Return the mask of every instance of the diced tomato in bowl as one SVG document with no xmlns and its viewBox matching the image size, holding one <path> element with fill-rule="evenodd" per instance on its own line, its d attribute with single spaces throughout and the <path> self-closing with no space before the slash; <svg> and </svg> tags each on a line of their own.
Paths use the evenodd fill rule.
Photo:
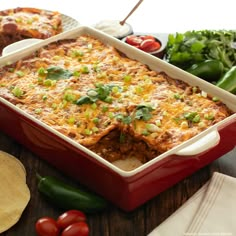
<svg viewBox="0 0 236 236">
<path fill-rule="evenodd" d="M 150 34 L 144 35 L 136 34 L 132 34 L 122 39 L 122 41 L 143 51 L 151 54 L 160 58 L 163 58 L 164 54 L 164 50 L 166 45 L 166 43 L 162 40 L 153 35 L 148 35 Z"/>
</svg>

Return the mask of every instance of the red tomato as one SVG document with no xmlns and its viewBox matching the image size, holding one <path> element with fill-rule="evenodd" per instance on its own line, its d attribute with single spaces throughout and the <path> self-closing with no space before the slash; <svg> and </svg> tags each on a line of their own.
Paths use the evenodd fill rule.
<svg viewBox="0 0 236 236">
<path fill-rule="evenodd" d="M 140 46 L 140 49 L 146 51 L 147 51 L 147 49 L 156 41 L 152 39 L 146 39 L 144 40 L 143 41 Z"/>
<path fill-rule="evenodd" d="M 147 39 L 145 40 L 141 43 L 140 48 L 141 49 L 146 52 L 152 52 L 158 50 L 160 47 L 160 43 L 156 41 L 154 41 L 151 39 Z"/>
<path fill-rule="evenodd" d="M 155 40 L 154 36 L 150 35 L 142 35 L 139 37 L 143 40 L 149 39 L 153 39 L 155 42 Z"/>
<path fill-rule="evenodd" d="M 69 210 L 60 215 L 57 220 L 57 224 L 59 228 L 63 229 L 72 224 L 78 222 L 82 221 L 86 221 L 86 217 L 84 213 L 78 210 Z"/>
<path fill-rule="evenodd" d="M 126 43 L 127 43 L 134 46 L 138 46 L 142 41 L 143 40 L 139 37 L 134 35 L 129 35 L 131 36 L 127 36 L 126 39 Z"/>
<path fill-rule="evenodd" d="M 160 49 L 161 45 L 159 42 L 155 41 L 156 42 L 152 42 L 154 43 L 150 45 L 147 49 L 148 51 L 146 52 L 153 52 L 159 49 Z"/>
<path fill-rule="evenodd" d="M 38 236 L 58 236 L 59 234 L 59 229 L 56 222 L 53 218 L 47 217 L 43 217 L 39 219 L 38 219 L 35 225 L 36 231 Z"/>
<path fill-rule="evenodd" d="M 88 236 L 89 234 L 89 228 L 87 224 L 88 223 L 82 222 L 76 222 L 78 223 L 74 223 L 70 225 L 62 231 L 61 236 Z"/>
</svg>

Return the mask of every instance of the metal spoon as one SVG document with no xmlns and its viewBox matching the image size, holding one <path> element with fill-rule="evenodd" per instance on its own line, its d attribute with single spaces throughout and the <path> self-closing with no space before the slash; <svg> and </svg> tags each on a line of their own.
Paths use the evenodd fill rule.
<svg viewBox="0 0 236 236">
<path fill-rule="evenodd" d="M 143 1 L 144 0 L 139 0 L 139 1 L 133 8 L 125 18 L 121 21 L 120 22 L 121 25 L 124 25 L 126 21 L 132 14 L 139 6 Z"/>
</svg>

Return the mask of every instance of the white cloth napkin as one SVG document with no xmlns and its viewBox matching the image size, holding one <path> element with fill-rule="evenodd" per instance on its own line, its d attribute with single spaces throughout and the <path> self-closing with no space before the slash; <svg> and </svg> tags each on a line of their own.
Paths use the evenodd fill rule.
<svg viewBox="0 0 236 236">
<path fill-rule="evenodd" d="M 201 188 L 188 200 L 174 213 L 151 232 L 148 236 L 236 236 L 236 220 L 234 217 L 236 214 L 236 178 L 215 172 L 210 180 Z"/>
</svg>

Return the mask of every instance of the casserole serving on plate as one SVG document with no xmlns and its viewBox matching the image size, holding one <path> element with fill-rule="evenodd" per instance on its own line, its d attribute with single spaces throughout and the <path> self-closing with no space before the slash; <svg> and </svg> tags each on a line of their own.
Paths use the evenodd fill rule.
<svg viewBox="0 0 236 236">
<path fill-rule="evenodd" d="M 42 9 L 26 7 L 18 7 L 13 9 L 8 9 L 0 11 L 0 50 L 1 50 L 8 45 L 21 40 L 31 38 L 41 39 L 45 39 L 77 26 L 78 26 L 78 22 L 72 18 L 64 15 L 56 11 L 51 11 Z"/>
<path fill-rule="evenodd" d="M 125 210 L 131 210 L 203 166 L 214 160 L 233 148 L 235 144 L 232 139 L 226 141 L 228 134 L 232 135 L 235 131 L 235 96 L 228 93 L 162 61 L 136 49 L 120 41 L 88 27 L 80 27 L 50 38 L 39 43 L 3 57 L 0 60 L 2 66 L 0 83 L 1 111 L 1 129 L 19 141 L 37 154 L 68 174 L 74 177 Z M 135 167 L 123 169 L 119 167 L 129 165 L 131 159 L 137 159 Z"/>
</svg>

